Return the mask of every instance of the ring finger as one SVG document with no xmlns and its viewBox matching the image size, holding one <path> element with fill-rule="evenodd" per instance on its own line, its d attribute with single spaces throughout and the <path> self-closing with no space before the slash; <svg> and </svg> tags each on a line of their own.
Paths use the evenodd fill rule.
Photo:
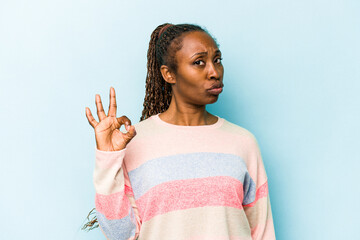
<svg viewBox="0 0 360 240">
<path fill-rule="evenodd" d="M 96 94 L 96 100 L 97 114 L 99 118 L 100 122 L 101 121 L 105 118 L 106 118 L 106 114 L 105 114 L 101 100 L 100 95 Z"/>
</svg>

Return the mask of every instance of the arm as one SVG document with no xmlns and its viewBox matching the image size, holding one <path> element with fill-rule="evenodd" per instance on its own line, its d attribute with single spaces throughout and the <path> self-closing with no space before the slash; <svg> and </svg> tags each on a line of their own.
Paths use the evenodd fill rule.
<svg viewBox="0 0 360 240">
<path fill-rule="evenodd" d="M 110 101 L 108 115 L 105 114 L 102 104 L 100 96 L 96 94 L 96 100 L 97 114 L 99 118 L 99 122 L 94 119 L 89 108 L 86 108 L 86 116 L 90 125 L 94 128 L 97 148 L 96 151 L 96 164 L 94 172 L 94 182 L 96 193 L 95 203 L 97 212 L 97 218 L 99 225 L 107 239 L 114 240 L 131 240 L 135 239 L 139 231 L 141 222 L 138 216 L 134 198 L 124 162 L 123 162 L 127 145 L 136 134 L 135 127 L 131 125 L 131 121 L 125 116 L 118 118 L 116 116 L 117 105 L 116 104 L 115 90 L 111 87 L 110 92 Z M 126 133 L 120 132 L 120 126 L 125 124 Z"/>
<path fill-rule="evenodd" d="M 131 188 L 130 182 L 128 179 L 126 168 L 123 162 L 126 149 L 113 152 L 109 152 L 96 150 L 96 164 L 94 172 L 94 182 L 96 193 L 95 202 L 97 218 L 101 229 L 103 233 L 108 239 L 131 240 L 136 239 L 140 230 L 141 220 L 138 214 Z"/>
<path fill-rule="evenodd" d="M 249 153 L 248 166 L 249 174 L 245 177 L 244 186 L 244 195 L 243 206 L 251 229 L 251 233 L 252 239 L 261 240 L 270 240 L 275 239 L 275 233 L 269 195 L 268 186 L 268 181 L 266 173 L 259 148 L 255 138 L 253 136 L 253 140 L 254 140 L 249 149 L 251 149 L 251 153 Z"/>
</svg>

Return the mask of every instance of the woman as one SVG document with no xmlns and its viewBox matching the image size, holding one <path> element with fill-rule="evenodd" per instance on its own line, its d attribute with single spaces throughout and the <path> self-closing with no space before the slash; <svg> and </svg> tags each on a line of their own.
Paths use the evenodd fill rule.
<svg viewBox="0 0 360 240">
<path fill-rule="evenodd" d="M 104 112 L 100 96 L 96 94 L 96 105 L 99 122 L 95 120 L 87 107 L 86 116 L 96 135 L 96 165 L 94 173 L 94 181 L 96 192 L 96 204 L 97 219 L 104 234 L 108 239 L 140 239 L 151 240 L 172 239 L 206 240 L 213 239 L 275 239 L 266 174 L 256 139 L 250 132 L 206 111 L 206 105 L 216 102 L 224 86 L 223 81 L 224 70 L 218 45 L 208 32 L 196 25 L 182 24 L 164 24 L 157 27 L 151 35 L 148 53 L 148 68 L 144 109 L 139 123 L 132 125 L 130 120 L 125 116 L 116 119 L 115 89 L 110 88 L 110 101 L 108 115 Z M 119 129 L 124 124 L 127 132 L 123 134 Z"/>
</svg>

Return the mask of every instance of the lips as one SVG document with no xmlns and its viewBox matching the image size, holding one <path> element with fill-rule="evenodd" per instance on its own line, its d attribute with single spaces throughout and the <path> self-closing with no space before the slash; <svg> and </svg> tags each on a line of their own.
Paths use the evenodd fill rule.
<svg viewBox="0 0 360 240">
<path fill-rule="evenodd" d="M 212 85 L 210 89 L 209 90 L 213 89 L 222 88 L 223 88 L 224 84 L 222 83 L 217 83 L 213 85 Z"/>
<path fill-rule="evenodd" d="M 215 84 L 209 89 L 207 91 L 212 94 L 217 95 L 221 93 L 223 89 L 224 84 L 222 83 L 219 83 Z"/>
</svg>

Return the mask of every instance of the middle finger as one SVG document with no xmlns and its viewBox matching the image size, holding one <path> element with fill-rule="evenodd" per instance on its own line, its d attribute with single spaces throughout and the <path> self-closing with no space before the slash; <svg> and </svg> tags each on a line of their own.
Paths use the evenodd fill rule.
<svg viewBox="0 0 360 240">
<path fill-rule="evenodd" d="M 110 90 L 110 101 L 108 115 L 110 117 L 116 117 L 117 106 L 116 101 L 115 91 L 113 87 L 111 87 Z"/>
</svg>

